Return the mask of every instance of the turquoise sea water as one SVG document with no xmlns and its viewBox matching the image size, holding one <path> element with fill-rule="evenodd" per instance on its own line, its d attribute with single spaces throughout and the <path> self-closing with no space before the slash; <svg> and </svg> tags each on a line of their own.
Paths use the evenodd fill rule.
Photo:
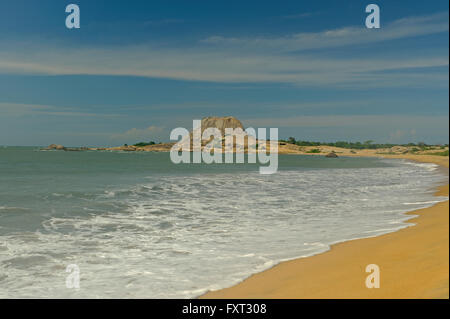
<svg viewBox="0 0 450 319">
<path fill-rule="evenodd" d="M 431 205 L 442 198 L 433 197 L 433 186 L 447 178 L 432 164 L 418 164 L 406 161 L 371 158 L 344 158 L 331 159 L 319 156 L 280 155 L 278 174 L 260 176 L 257 165 L 243 164 L 171 164 L 168 153 L 126 152 L 76 152 L 42 151 L 32 147 L 0 147 L 0 297 L 80 297 L 149 298 L 194 297 L 210 289 L 217 289 L 234 284 L 252 274 L 287 259 L 315 254 L 327 250 L 332 243 L 394 231 L 407 226 L 404 212 Z M 75 263 L 80 269 L 80 289 L 66 288 L 66 266 Z"/>
</svg>

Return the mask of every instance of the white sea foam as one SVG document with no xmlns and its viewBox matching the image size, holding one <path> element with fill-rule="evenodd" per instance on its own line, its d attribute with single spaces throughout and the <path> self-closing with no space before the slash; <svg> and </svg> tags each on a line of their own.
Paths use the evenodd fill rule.
<svg viewBox="0 0 450 319">
<path fill-rule="evenodd" d="M 402 203 L 405 205 L 421 205 L 434 204 L 439 202 L 441 201 L 435 200 L 434 201 L 430 201 L 416 202 L 408 202 Z"/>
<path fill-rule="evenodd" d="M 406 162 L 389 167 L 278 171 L 275 175 L 263 176 L 255 172 L 196 174 L 187 176 L 171 175 L 148 176 L 146 183 L 103 190 L 95 195 L 73 192 L 72 200 L 79 196 L 72 209 L 76 213 L 59 215 L 53 212 L 41 221 L 39 230 L 8 233 L 0 237 L 0 243 L 8 243 L 0 255 L 0 297 L 55 297 L 182 298 L 194 297 L 204 292 L 232 285 L 254 273 L 269 268 L 281 261 L 313 255 L 328 250 L 331 244 L 352 239 L 375 236 L 410 226 L 406 221 L 412 217 L 402 212 L 432 205 L 442 199 L 423 191 L 443 179 L 431 166 Z M 69 264 L 77 264 L 81 272 L 81 288 L 76 291 L 65 288 L 65 267 Z"/>
<path fill-rule="evenodd" d="M 403 160 L 404 164 L 409 165 L 415 166 L 417 167 L 421 167 L 426 169 L 430 171 L 434 171 L 438 169 L 439 167 L 439 165 L 432 163 L 423 163 L 412 161 L 407 160 Z"/>
</svg>

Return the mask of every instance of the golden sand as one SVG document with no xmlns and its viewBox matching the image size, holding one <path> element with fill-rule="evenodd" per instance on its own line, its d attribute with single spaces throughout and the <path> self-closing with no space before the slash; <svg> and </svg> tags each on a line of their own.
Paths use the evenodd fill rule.
<svg viewBox="0 0 450 319">
<path fill-rule="evenodd" d="M 266 271 L 252 276 L 235 286 L 205 294 L 200 298 L 397 298 L 449 298 L 449 202 L 445 201 L 428 208 L 408 213 L 417 216 L 407 222 L 416 224 L 396 232 L 377 237 L 355 240 L 333 245 L 329 251 L 315 256 L 284 262 Z M 384 157 L 405 158 L 423 162 L 431 162 L 449 168 L 449 157 L 422 155 L 383 155 Z M 368 264 L 377 264 L 380 269 L 380 288 L 368 289 L 364 283 L 369 274 L 364 270 Z M 439 187 L 437 195 L 448 196 L 449 185 Z M 361 156 L 367 155 L 378 156 L 374 154 L 357 154 Z"/>
</svg>

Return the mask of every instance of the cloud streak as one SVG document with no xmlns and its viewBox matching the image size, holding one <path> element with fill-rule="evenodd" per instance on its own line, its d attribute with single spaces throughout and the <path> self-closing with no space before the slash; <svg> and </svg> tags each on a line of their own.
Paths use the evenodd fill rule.
<svg viewBox="0 0 450 319">
<path fill-rule="evenodd" d="M 218 36 L 211 36 L 201 41 L 223 47 L 234 47 L 238 46 L 244 50 L 263 50 L 280 51 L 280 47 L 283 52 L 292 51 L 299 51 L 328 48 L 351 45 L 370 43 L 413 37 L 443 32 L 448 32 L 449 28 L 448 19 L 448 13 L 439 13 L 431 15 L 416 17 L 411 17 L 400 19 L 381 27 L 380 29 L 368 29 L 362 26 L 358 27 L 350 26 L 332 30 L 328 30 L 320 32 L 298 33 L 281 37 L 234 38 Z"/>
<path fill-rule="evenodd" d="M 4 102 L 0 102 L 0 115 L 6 117 L 17 117 L 35 115 L 49 116 L 68 117 L 100 117 L 105 118 L 120 117 L 124 115 L 118 114 L 93 113 L 85 112 L 81 112 L 73 108 L 69 108 L 58 106 L 41 105 L 33 104 L 9 103 Z"/>
<path fill-rule="evenodd" d="M 411 87 L 448 85 L 448 53 L 437 52 L 424 57 L 411 51 L 408 56 L 400 55 L 385 58 L 363 57 L 343 57 L 339 58 L 314 56 L 300 52 L 309 49 L 324 49 L 340 46 L 356 46 L 363 43 L 371 43 L 437 33 L 448 32 L 448 15 L 442 13 L 427 16 L 407 18 L 395 21 L 378 30 L 369 30 L 362 27 L 349 27 L 312 33 L 301 33 L 275 38 L 226 38 L 219 36 L 212 36 L 185 48 L 162 48 L 143 45 L 107 48 L 98 47 L 66 48 L 59 46 L 37 44 L 25 45 L 4 45 L 0 53 L 0 73 L 66 75 L 99 75 L 148 77 L 195 81 L 222 82 L 226 83 L 239 82 L 273 82 L 307 86 L 362 87 L 385 87 L 406 86 Z M 442 68 L 431 72 L 410 72 L 419 68 Z"/>
</svg>

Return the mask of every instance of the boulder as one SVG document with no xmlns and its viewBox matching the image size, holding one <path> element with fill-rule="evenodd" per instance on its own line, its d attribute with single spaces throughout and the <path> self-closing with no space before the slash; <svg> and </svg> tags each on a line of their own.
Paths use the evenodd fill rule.
<svg viewBox="0 0 450 319">
<path fill-rule="evenodd" d="M 339 156 L 333 151 L 330 153 L 329 153 L 326 155 L 325 156 L 329 158 L 336 158 Z"/>
</svg>

